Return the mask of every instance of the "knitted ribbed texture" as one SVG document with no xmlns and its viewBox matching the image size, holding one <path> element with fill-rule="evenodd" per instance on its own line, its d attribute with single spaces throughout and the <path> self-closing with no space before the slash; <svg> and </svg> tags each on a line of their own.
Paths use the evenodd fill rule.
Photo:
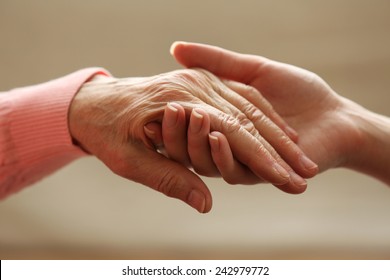
<svg viewBox="0 0 390 280">
<path fill-rule="evenodd" d="M 35 182 L 70 162 L 84 155 L 83 151 L 73 144 L 68 127 L 68 111 L 72 99 L 84 82 L 99 73 L 109 75 L 104 69 L 96 68 L 88 68 L 76 72 L 64 77 L 42 84 L 12 90 L 8 92 L 0 93 L 0 199 L 5 197 Z"/>
</svg>

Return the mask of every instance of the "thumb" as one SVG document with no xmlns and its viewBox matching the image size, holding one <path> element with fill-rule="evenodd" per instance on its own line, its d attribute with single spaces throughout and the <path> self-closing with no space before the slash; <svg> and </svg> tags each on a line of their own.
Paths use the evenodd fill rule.
<svg viewBox="0 0 390 280">
<path fill-rule="evenodd" d="M 204 44 L 183 42 L 174 42 L 170 48 L 170 52 L 179 63 L 188 68 L 199 67 L 207 70 L 220 77 L 237 81 L 242 83 L 249 84 L 257 75 L 259 68 L 266 63 L 267 59 L 259 56 L 241 54 L 218 47 Z"/>
<path fill-rule="evenodd" d="M 265 65 L 272 61 L 268 59 L 260 56 L 241 54 L 218 47 L 204 44 L 181 42 L 174 42 L 169 50 L 176 60 L 184 66 L 190 68 L 197 67 L 205 69 L 217 76 L 227 79 L 250 85 L 260 77 L 267 80 L 262 70 Z M 258 108 L 263 110 L 268 117 L 274 122 L 296 143 L 298 136 L 297 132 L 282 119 L 274 110 L 260 106 L 262 98 L 261 94 L 257 95 L 245 95 L 245 91 L 240 91 L 239 94 L 244 97 Z M 268 102 L 263 99 L 263 104 Z M 261 92 L 262 88 L 256 88 Z M 235 87 L 236 91 L 239 87 Z"/>
<path fill-rule="evenodd" d="M 194 173 L 182 165 L 167 158 L 153 150 L 145 148 L 140 148 L 132 152 L 132 156 L 126 159 L 130 164 L 124 164 L 121 172 L 117 173 L 124 177 L 152 188 L 170 197 L 179 199 L 181 200 L 201 213 L 206 213 L 210 211 L 212 206 L 212 199 L 210 191 L 202 180 Z"/>
</svg>

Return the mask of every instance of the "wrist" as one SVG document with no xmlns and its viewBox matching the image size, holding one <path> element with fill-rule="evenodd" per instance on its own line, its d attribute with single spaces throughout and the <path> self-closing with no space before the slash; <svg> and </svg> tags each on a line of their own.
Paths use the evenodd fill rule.
<svg viewBox="0 0 390 280">
<path fill-rule="evenodd" d="M 349 102 L 347 111 L 352 124 L 354 125 L 358 132 L 355 137 L 355 144 L 349 155 L 346 167 L 347 167 L 374 177 L 390 185 L 390 176 L 388 170 L 390 162 L 390 120 L 389 118 L 370 111 L 352 102 Z"/>
<path fill-rule="evenodd" d="M 99 95 L 103 95 L 105 94 L 102 89 L 99 85 L 100 84 L 107 79 L 114 79 L 106 75 L 99 73 L 97 73 L 85 82 L 79 89 L 72 100 L 69 109 L 69 131 L 72 138 L 73 143 L 79 147 L 86 152 L 90 154 L 90 151 L 83 144 L 85 141 L 85 133 L 88 129 L 88 119 L 93 117 L 93 103 L 98 99 L 94 98 Z"/>
</svg>

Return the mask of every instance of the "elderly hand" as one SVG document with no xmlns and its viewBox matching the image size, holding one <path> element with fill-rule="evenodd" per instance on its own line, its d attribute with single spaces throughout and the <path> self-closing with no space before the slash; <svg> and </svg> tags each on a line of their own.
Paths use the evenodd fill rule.
<svg viewBox="0 0 390 280">
<path fill-rule="evenodd" d="M 115 173 L 126 178 L 143 184 L 172 197 L 180 199 L 201 212 L 208 212 L 211 208 L 212 202 L 209 190 L 199 177 L 182 165 L 156 152 L 152 144 L 144 134 L 144 127 L 148 122 L 162 122 L 165 107 L 168 102 L 176 102 L 182 106 L 185 115 L 189 116 L 196 107 L 209 115 L 211 128 L 225 135 L 235 156 L 257 175 L 276 185 L 291 189 L 292 192 L 301 192 L 306 186 L 304 180 L 295 174 L 294 178 L 300 178 L 299 184 L 290 181 L 290 177 L 294 172 L 269 146 L 258 134 L 256 127 L 251 120 L 231 103 L 238 102 L 243 99 L 229 83 L 225 84 L 205 70 L 181 70 L 150 77 L 120 79 L 102 76 L 97 76 L 82 87 L 75 97 L 71 105 L 69 115 L 69 125 L 71 134 L 76 142 L 85 150 L 99 158 Z M 255 107 L 246 102 L 247 112 L 252 112 L 261 123 L 263 119 Z M 253 94 L 251 87 L 243 87 L 241 94 Z M 262 127 L 267 127 L 267 121 Z"/>
<path fill-rule="evenodd" d="M 193 168 L 198 174 L 210 177 L 221 177 L 230 184 L 253 184 L 266 181 L 260 177 L 255 175 L 252 170 L 240 162 L 235 156 L 229 145 L 228 141 L 222 132 L 213 130 L 210 124 L 210 119 L 207 112 L 199 108 L 194 109 L 187 121 L 181 104 L 167 104 L 162 124 L 150 123 L 146 125 L 146 134 L 160 151 L 169 158 Z M 253 123 L 256 129 L 261 132 L 257 137 L 276 158 L 282 157 L 291 167 L 286 167 L 290 172 L 290 184 L 277 187 L 287 192 L 294 193 L 299 193 L 305 190 L 306 182 L 294 172 L 304 177 L 313 177 L 318 171 L 318 166 L 305 156 L 300 149 L 287 135 L 296 140 L 298 136 L 275 112 L 272 107 L 262 96 L 259 92 L 252 89 L 252 93 L 257 102 L 255 104 L 260 108 L 256 114 L 259 118 L 254 118 L 251 111 L 245 111 L 248 100 L 244 99 L 235 103 Z M 240 83 L 224 81 L 231 84 L 235 91 L 247 96 L 241 88 L 250 88 Z M 168 124 L 175 122 L 174 127 Z M 241 149 L 245 149 L 245 145 L 241 145 Z M 257 157 L 253 153 L 253 158 Z"/>
</svg>

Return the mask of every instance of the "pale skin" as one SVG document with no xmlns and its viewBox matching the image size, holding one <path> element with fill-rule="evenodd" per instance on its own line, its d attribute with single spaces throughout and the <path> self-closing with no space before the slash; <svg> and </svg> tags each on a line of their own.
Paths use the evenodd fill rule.
<svg viewBox="0 0 390 280">
<path fill-rule="evenodd" d="M 296 132 L 288 126 L 282 118 L 276 114 L 265 99 L 261 102 L 256 101 L 256 106 L 244 100 L 242 96 L 259 94 L 256 89 L 236 82 L 223 82 L 207 71 L 186 69 L 143 78 L 117 78 L 98 75 L 82 86 L 71 103 L 69 114 L 69 128 L 74 141 L 87 152 L 96 156 L 115 173 L 130 180 L 141 183 L 167 195 L 181 200 L 202 213 L 210 211 L 212 204 L 211 193 L 202 180 L 185 166 L 173 160 L 168 159 L 156 151 L 152 142 L 144 135 L 152 130 L 145 128 L 145 124 L 162 122 L 166 104 L 173 101 L 168 108 L 176 113 L 176 117 L 166 121 L 164 125 L 173 127 L 197 111 L 206 116 L 209 127 L 214 131 L 219 131 L 229 143 L 229 150 L 240 161 L 247 180 L 264 180 L 273 184 L 282 190 L 292 193 L 300 193 L 306 189 L 306 181 L 301 177 L 312 177 L 318 172 L 317 167 L 290 138 L 296 139 Z M 275 137 L 281 141 L 270 144 L 267 140 Z M 309 167 L 302 165 L 302 159 L 306 159 L 306 163 L 310 163 Z"/>
<path fill-rule="evenodd" d="M 297 144 L 304 151 L 307 156 L 317 163 L 321 172 L 331 168 L 344 167 L 358 171 L 378 179 L 390 186 L 390 121 L 388 117 L 376 114 L 351 101 L 339 95 L 322 79 L 316 74 L 294 66 L 274 61 L 260 56 L 240 54 L 220 48 L 202 44 L 178 42 L 171 47 L 171 52 L 178 62 L 187 67 L 198 67 L 203 68 L 222 78 L 237 81 L 256 88 L 272 105 L 275 110 L 298 134 Z M 201 153 L 205 154 L 203 161 L 209 161 L 209 154 L 218 170 L 223 174 L 229 171 L 235 160 L 231 155 L 228 139 L 222 134 L 211 130 L 210 134 L 195 135 L 188 132 L 188 143 L 187 147 L 189 155 Z M 198 149 L 189 143 L 203 141 L 208 138 L 211 149 Z M 161 139 L 167 150 L 175 143 L 163 137 L 165 128 L 163 124 L 163 134 Z M 251 103 L 256 104 L 253 96 L 246 96 Z M 164 121 L 169 118 L 171 114 L 165 114 Z M 190 119 L 189 132 L 193 124 Z M 207 131 L 208 126 L 204 125 L 203 129 Z M 205 113 L 202 118 L 207 118 Z"/>
</svg>

